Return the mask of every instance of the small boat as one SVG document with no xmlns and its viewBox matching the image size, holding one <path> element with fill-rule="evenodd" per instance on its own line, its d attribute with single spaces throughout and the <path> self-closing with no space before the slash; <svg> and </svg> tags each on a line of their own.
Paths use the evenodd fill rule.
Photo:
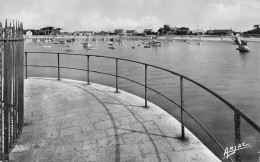
<svg viewBox="0 0 260 162">
<path fill-rule="evenodd" d="M 88 41 L 81 44 L 83 44 L 83 47 L 91 47 L 91 45 Z"/>
<path fill-rule="evenodd" d="M 112 49 L 116 49 L 116 47 L 114 46 L 110 46 L 107 48 Z"/>
<path fill-rule="evenodd" d="M 60 40 L 60 44 L 65 44 L 65 40 Z"/>
<path fill-rule="evenodd" d="M 66 49 L 67 52 L 73 52 L 75 50 L 70 49 Z"/>
<path fill-rule="evenodd" d="M 41 46 L 44 48 L 51 48 L 51 46 Z"/>
<path fill-rule="evenodd" d="M 110 41 L 108 44 L 109 45 L 113 45 L 113 42 Z"/>
<path fill-rule="evenodd" d="M 90 47 L 84 47 L 84 49 L 89 50 L 94 50 L 96 48 L 92 46 L 88 46 Z"/>
<path fill-rule="evenodd" d="M 156 41 L 152 41 L 148 43 L 152 46 L 161 46 L 161 42 L 157 40 Z"/>
<path fill-rule="evenodd" d="M 196 45 L 201 45 L 203 43 L 200 41 L 196 43 L 198 44 Z"/>
<path fill-rule="evenodd" d="M 132 49 L 135 49 L 135 46 L 132 46 Z"/>
<path fill-rule="evenodd" d="M 151 48 L 151 45 L 147 44 L 146 45 L 145 43 L 144 48 Z"/>
<path fill-rule="evenodd" d="M 54 44 L 60 44 L 56 41 L 54 42 L 52 43 Z"/>
<path fill-rule="evenodd" d="M 100 39 L 103 41 L 105 41 L 105 38 Z"/>
<path fill-rule="evenodd" d="M 68 45 L 67 43 L 66 47 L 70 47 L 69 43 Z"/>
</svg>

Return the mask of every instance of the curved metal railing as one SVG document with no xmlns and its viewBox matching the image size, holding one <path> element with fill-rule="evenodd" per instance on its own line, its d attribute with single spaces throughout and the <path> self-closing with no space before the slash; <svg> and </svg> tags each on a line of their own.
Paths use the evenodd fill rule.
<svg viewBox="0 0 260 162">
<path fill-rule="evenodd" d="M 144 95 L 145 102 L 144 104 L 147 108 L 147 90 L 150 90 L 158 94 L 171 102 L 181 109 L 181 129 L 182 133 L 181 138 L 184 139 L 185 137 L 184 121 L 183 116 L 184 112 L 190 116 L 195 122 L 201 126 L 201 127 L 206 133 L 218 146 L 223 152 L 225 152 L 224 148 L 220 143 L 200 121 L 188 111 L 184 108 L 183 87 L 183 81 L 186 80 L 199 87 L 203 89 L 218 99 L 226 105 L 232 110 L 234 111 L 235 135 L 235 145 L 241 144 L 241 131 L 240 133 L 241 125 L 241 117 L 256 130 L 260 135 L 260 126 L 258 125 L 244 113 L 225 99 L 213 91 L 201 84 L 183 75 L 173 71 L 153 65 L 137 61 L 121 58 L 106 56 L 95 55 L 83 54 L 67 53 L 45 52 L 25 52 L 25 74 L 27 79 L 27 72 L 28 67 L 41 67 L 58 68 L 58 78 L 60 81 L 60 69 L 67 69 L 78 70 L 87 72 L 87 83 L 90 84 L 90 79 L 89 74 L 90 72 L 102 74 L 111 76 L 115 77 L 116 87 L 116 92 L 118 92 L 118 78 L 124 79 L 137 84 L 141 86 L 145 87 L 145 97 Z M 180 96 L 181 100 L 180 104 L 179 104 L 165 95 L 156 90 L 151 88 L 147 86 L 147 67 L 151 67 L 167 72 L 180 78 Z M 144 76 L 145 78 L 144 84 L 138 82 L 134 80 L 118 75 L 118 61 L 124 61 L 139 64 L 144 66 L 145 72 Z M 90 57 L 99 57 L 108 59 L 112 59 L 116 61 L 116 69 L 115 67 L 116 74 L 113 74 L 99 71 L 91 70 L 89 65 Z M 48 54 L 53 55 L 57 55 L 57 66 L 32 65 L 27 65 L 27 56 L 29 53 Z M 60 66 L 60 55 L 69 55 L 87 57 L 87 69 L 68 67 L 64 66 Z M 235 157 L 236 161 L 240 161 L 241 157 L 237 151 Z M 229 159 L 230 161 L 234 161 L 230 156 Z"/>
</svg>

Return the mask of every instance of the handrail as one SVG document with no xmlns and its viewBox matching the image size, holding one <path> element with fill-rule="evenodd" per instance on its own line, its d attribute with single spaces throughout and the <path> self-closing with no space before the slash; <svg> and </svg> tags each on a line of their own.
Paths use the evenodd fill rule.
<svg viewBox="0 0 260 162">
<path fill-rule="evenodd" d="M 243 112 L 215 92 L 211 90 L 203 85 L 195 81 L 188 77 L 173 71 L 164 68 L 149 64 L 137 61 L 122 58 L 107 56 L 94 55 L 86 54 L 80 54 L 56 52 L 25 52 L 25 57 L 26 77 L 27 79 L 27 67 L 43 67 L 58 68 L 58 80 L 60 77 L 60 73 L 59 69 L 72 69 L 76 70 L 87 71 L 88 73 L 88 85 L 89 83 L 89 72 L 92 72 L 111 76 L 116 77 L 116 92 L 118 92 L 118 78 L 124 79 L 137 84 L 141 86 L 145 87 L 145 108 L 147 105 L 147 99 L 146 94 L 147 89 L 148 89 L 158 94 L 171 102 L 181 109 L 181 111 L 182 139 L 184 138 L 184 128 L 183 115 L 183 111 L 191 117 L 194 121 L 200 125 L 203 130 L 207 133 L 220 148 L 224 153 L 224 149 L 222 146 L 212 134 L 200 123 L 198 119 L 194 117 L 191 113 L 187 111 L 183 105 L 183 81 L 184 79 L 194 84 L 203 89 L 221 101 L 226 105 L 232 110 L 234 111 L 235 133 L 235 140 L 236 144 L 237 144 L 241 143 L 240 126 L 240 117 L 241 117 L 248 123 L 259 133 L 260 133 L 260 126 L 259 126 Z M 158 91 L 151 88 L 147 86 L 147 67 L 151 67 L 168 72 L 179 77 L 180 77 L 181 103 L 180 105 L 168 97 L 164 95 Z M 118 75 L 118 62 L 119 60 L 143 65 L 145 66 L 145 84 L 140 83 L 131 79 L 121 76 Z M 104 58 L 116 60 L 116 74 L 112 74 L 98 71 L 92 70 L 89 69 L 89 58 L 91 57 Z M 27 65 L 27 54 L 29 53 L 34 53 L 47 54 L 58 55 L 58 66 L 35 65 Z M 74 68 L 72 67 L 60 66 L 59 55 L 64 55 L 83 56 L 88 58 L 88 69 Z M 240 155 L 236 152 L 236 159 L 240 159 Z M 229 160 L 233 161 L 229 156 Z"/>
</svg>

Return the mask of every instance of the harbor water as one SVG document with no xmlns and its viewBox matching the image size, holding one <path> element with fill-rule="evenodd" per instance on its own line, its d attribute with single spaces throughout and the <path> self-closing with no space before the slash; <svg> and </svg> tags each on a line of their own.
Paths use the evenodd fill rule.
<svg viewBox="0 0 260 162">
<path fill-rule="evenodd" d="M 114 45 L 117 49 L 108 49 L 108 41 L 102 41 L 98 38 L 98 42 L 90 41 L 91 45 L 95 47 L 95 50 L 87 50 L 82 47 L 83 39 L 76 38 L 75 43 L 57 44 L 50 42 L 43 45 L 39 45 L 35 43 L 30 39 L 26 39 L 25 44 L 25 51 L 32 52 L 61 52 L 74 54 L 78 53 L 83 54 L 110 56 L 128 59 L 143 62 L 165 68 L 186 76 L 198 82 L 212 90 L 227 100 L 245 113 L 260 126 L 260 41 L 253 41 L 247 42 L 251 52 L 245 53 L 241 53 L 236 50 L 237 46 L 233 45 L 231 40 L 218 38 L 214 39 L 202 39 L 200 46 L 199 39 L 192 39 L 185 42 L 181 39 L 173 41 L 162 40 L 162 46 L 148 48 L 144 48 L 144 44 L 148 40 L 125 40 L 120 44 L 116 42 Z M 189 82 L 184 79 L 184 107 L 200 121 L 214 136 L 225 147 L 235 146 L 234 129 L 234 112 L 227 106 L 206 91 Z M 148 81 L 148 86 L 156 90 L 180 104 L 180 86 L 179 77 L 158 69 L 148 67 L 147 79 Z M 246 161 L 256 161 L 258 158 L 257 152 L 260 152 L 260 139 L 259 134 L 247 123 L 241 118 L 241 130 L 242 142 L 252 145 L 250 148 L 241 150 L 242 158 Z M 118 74 L 144 84 L 144 65 L 123 61 L 119 61 L 118 67 L 119 69 Z M 184 115 L 184 122 L 193 133 L 221 159 L 225 156 L 218 151 L 218 147 L 212 144 L 212 140 L 206 134 L 188 115 Z M 153 102 L 178 119 L 180 119 L 180 109 L 162 97 L 152 91 L 148 91 L 147 97 L 149 101 Z M 115 74 L 115 60 L 111 59 L 98 58 L 90 57 L 90 69 L 92 70 Z M 52 55 L 28 53 L 28 64 L 35 65 L 42 65 L 57 66 L 57 55 Z M 77 56 L 66 56 L 60 55 L 60 66 L 87 69 L 87 57 Z M 57 68 L 44 68 L 28 67 L 28 77 L 57 77 Z M 144 87 L 119 78 L 119 88 L 144 98 Z M 90 82 L 94 82 L 105 85 L 115 87 L 115 77 L 100 74 L 90 73 Z M 87 81 L 87 72 L 81 71 L 61 69 L 61 78 L 66 78 Z M 66 52 L 66 49 L 70 49 L 74 51 Z"/>
</svg>

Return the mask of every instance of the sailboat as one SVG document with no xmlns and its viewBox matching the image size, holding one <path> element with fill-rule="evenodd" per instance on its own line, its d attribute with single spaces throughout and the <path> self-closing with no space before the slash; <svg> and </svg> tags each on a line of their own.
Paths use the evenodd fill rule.
<svg viewBox="0 0 260 162">
<path fill-rule="evenodd" d="M 87 35 L 87 40 L 86 38 L 85 42 L 81 43 L 83 44 L 83 48 L 84 48 L 88 50 L 93 50 L 96 48 L 92 46 L 91 45 L 89 42 L 89 35 Z"/>
</svg>

